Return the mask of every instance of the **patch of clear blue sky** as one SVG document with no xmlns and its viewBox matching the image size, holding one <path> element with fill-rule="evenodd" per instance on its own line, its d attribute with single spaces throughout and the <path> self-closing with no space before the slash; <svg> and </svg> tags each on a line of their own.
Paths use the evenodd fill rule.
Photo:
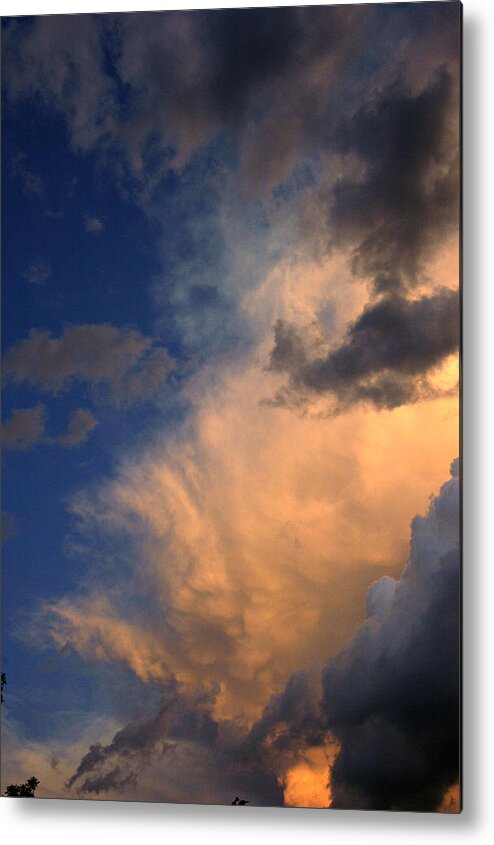
<svg viewBox="0 0 494 845">
<path fill-rule="evenodd" d="M 30 101 L 3 108 L 3 158 L 2 271 L 3 325 L 2 342 L 4 351 L 33 328 L 48 330 L 58 337 L 66 324 L 109 322 L 117 326 L 132 325 L 145 334 L 154 335 L 155 316 L 148 292 L 150 278 L 161 269 L 155 246 L 158 228 L 131 199 L 126 199 L 109 168 L 100 167 L 96 154 L 81 155 L 70 151 L 64 119 Z M 116 456 L 151 431 L 155 422 L 166 423 L 166 412 L 148 403 L 123 413 L 106 406 L 94 405 L 86 389 L 80 383 L 52 398 L 26 385 L 5 385 L 3 400 L 3 417 L 10 417 L 13 409 L 45 403 L 48 413 L 47 433 L 53 436 L 65 431 L 71 411 L 79 407 L 89 407 L 100 423 L 81 447 L 71 450 L 43 444 L 27 451 L 4 451 L 2 507 L 15 519 L 16 532 L 3 549 L 3 669 L 8 675 L 8 699 L 23 729 L 35 735 L 37 730 L 58 729 L 51 714 L 61 709 L 91 705 L 102 692 L 99 674 L 74 668 L 75 658 L 43 669 L 45 657 L 18 637 L 38 603 L 61 596 L 73 589 L 82 576 L 85 564 L 63 551 L 70 523 L 65 503 L 74 492 L 110 472 Z M 41 259 L 52 272 L 42 285 L 29 284 L 24 275 L 30 264 Z M 86 217 L 98 218 L 104 224 L 101 233 L 86 232 Z M 37 190 L 30 189 L 21 173 L 35 175 Z M 167 412 L 171 418 L 179 413 L 176 408 Z"/>
</svg>

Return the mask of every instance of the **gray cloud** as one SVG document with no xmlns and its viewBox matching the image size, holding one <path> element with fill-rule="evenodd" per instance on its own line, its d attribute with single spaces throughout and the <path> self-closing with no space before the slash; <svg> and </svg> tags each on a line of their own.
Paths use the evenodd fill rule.
<svg viewBox="0 0 494 845">
<path fill-rule="evenodd" d="M 194 770 L 186 768 L 185 791 L 177 796 L 179 800 L 230 803 L 236 792 L 249 795 L 251 803 L 263 806 L 282 806 L 282 792 L 272 766 L 263 766 L 261 757 L 245 755 L 246 730 L 233 722 L 215 722 L 210 713 L 217 690 L 197 694 L 194 698 L 181 692 L 173 682 L 163 693 L 159 706 L 154 714 L 136 719 L 117 732 L 109 745 L 96 744 L 91 747 L 66 785 L 68 790 L 76 789 L 81 794 L 86 794 L 125 790 L 136 786 L 137 780 L 147 768 L 163 761 L 165 766 L 169 765 L 175 774 L 180 774 L 181 760 L 184 754 L 190 767 L 192 753 Z M 178 800 L 174 791 L 168 795 L 166 790 L 159 800 Z M 214 784 L 214 795 L 210 793 L 209 784 Z"/>
<path fill-rule="evenodd" d="M 104 70 L 104 51 L 102 35 L 104 25 L 101 17 L 90 15 L 57 15 L 32 18 L 10 18 L 4 31 L 3 52 L 4 83 L 13 101 L 27 97 L 37 98 L 44 106 L 54 107 L 62 112 L 67 120 L 73 147 L 86 150 L 98 143 L 111 129 L 115 100 L 114 85 Z"/>
<path fill-rule="evenodd" d="M 95 234 L 100 234 L 103 230 L 105 225 L 103 221 L 99 218 L 94 216 L 86 216 L 85 218 L 84 225 L 86 233 Z"/>
<path fill-rule="evenodd" d="M 379 293 L 416 283 L 421 277 L 422 261 L 443 237 L 459 225 L 458 124 L 450 119 L 458 96 L 452 76 L 445 68 L 440 68 L 435 77 L 425 89 L 416 94 L 408 90 L 402 82 L 394 82 L 390 87 L 361 107 L 352 118 L 333 131 L 332 148 L 343 154 L 355 153 L 366 167 L 363 178 L 341 178 L 335 185 L 329 198 L 329 229 L 335 241 L 355 243 L 352 266 L 356 275 L 373 278 L 374 289 Z"/>
<path fill-rule="evenodd" d="M 266 191 L 288 177 L 299 159 L 331 149 L 347 151 L 349 144 L 359 148 L 371 171 L 370 181 L 380 180 L 398 116 L 409 122 L 410 135 L 398 139 L 412 156 L 428 154 L 438 139 L 437 124 L 444 115 L 445 89 L 429 89 L 429 93 L 410 95 L 407 89 L 410 79 L 422 89 L 435 68 L 455 64 L 459 19 L 456 3 L 428 3 L 427 14 L 409 4 L 400 4 L 383 11 L 378 5 L 209 10 L 205 12 L 147 12 L 130 15 L 68 15 L 8 20 L 4 31 L 5 83 L 10 99 L 37 98 L 64 113 L 74 147 L 85 150 L 95 147 L 119 169 L 124 164 L 151 188 L 170 167 L 181 170 L 198 150 L 221 136 L 238 144 L 245 183 L 253 193 Z M 392 88 L 376 103 L 363 102 L 362 72 L 365 65 L 366 92 L 383 90 L 382 61 L 394 80 L 403 75 L 404 64 L 411 70 L 401 88 Z M 357 185 L 342 181 L 338 202 L 348 221 Z M 414 118 L 430 120 L 431 142 L 425 142 L 415 130 Z M 380 165 L 372 148 L 362 141 L 366 130 L 374 134 L 384 154 Z M 446 186 L 437 185 L 435 204 L 444 214 Z M 334 114 L 347 114 L 346 126 L 335 126 Z M 387 171 L 402 165 L 394 152 Z M 437 106 L 436 124 L 427 107 Z M 409 54 L 405 63 L 401 51 L 408 45 Z M 398 176 L 396 187 L 409 188 Z"/>
<path fill-rule="evenodd" d="M 71 415 L 68 425 L 67 432 L 63 435 L 59 436 L 56 441 L 59 445 L 65 448 L 73 448 L 82 444 L 87 440 L 90 433 L 97 425 L 97 421 L 93 415 L 87 409 L 76 409 Z"/>
<path fill-rule="evenodd" d="M 109 324 L 85 324 L 67 327 L 60 338 L 53 338 L 49 332 L 33 329 L 26 339 L 19 340 L 6 352 L 4 362 L 4 378 L 8 381 L 19 382 L 26 381 L 40 390 L 54 394 L 67 387 L 74 381 L 83 381 L 90 386 L 97 397 L 111 401 L 117 407 L 125 407 L 151 398 L 164 389 L 172 362 L 166 350 L 156 345 L 153 340 L 130 328 L 118 328 Z"/>
<path fill-rule="evenodd" d="M 51 262 L 38 257 L 29 265 L 23 275 L 23 276 L 28 283 L 37 286 L 42 286 L 52 276 L 52 271 Z"/>
<path fill-rule="evenodd" d="M 460 703 L 459 650 L 460 599 L 459 496 L 458 461 L 452 464 L 452 477 L 432 501 L 426 517 L 416 516 L 412 523 L 409 561 L 399 580 L 383 578 L 372 586 L 367 599 L 367 618 L 350 641 L 328 665 L 323 674 L 323 704 L 327 726 L 341 747 L 332 770 L 331 781 L 334 807 L 345 808 L 431 811 L 437 808 L 446 789 L 459 781 L 459 711 Z"/>
<path fill-rule="evenodd" d="M 115 761 L 120 760 L 125 762 L 129 786 L 133 781 L 136 775 L 158 750 L 161 754 L 166 746 L 166 738 L 170 727 L 174 709 L 178 700 L 176 691 L 172 688 L 163 698 L 157 714 L 150 716 L 144 716 L 132 722 L 116 733 L 111 743 L 105 746 L 98 743 L 93 745 L 82 759 L 76 771 L 67 782 L 67 789 L 71 789 L 77 784 L 80 792 L 93 792 L 106 791 L 111 788 L 121 788 L 122 778 L 119 765 L 115 765 Z"/>
<path fill-rule="evenodd" d="M 12 157 L 12 169 L 14 173 L 21 181 L 24 193 L 28 195 L 42 197 L 45 192 L 45 185 L 41 177 L 28 169 L 25 163 L 26 157 L 24 153 L 18 153 Z"/>
<path fill-rule="evenodd" d="M 176 12 L 97 16 L 93 15 L 63 16 L 25 21 L 11 18 L 6 27 L 4 40 L 6 89 L 13 100 L 35 96 L 65 114 L 74 147 L 85 150 L 97 144 L 103 150 L 123 153 L 134 175 L 149 175 L 153 159 L 160 172 L 171 166 L 182 168 L 195 151 L 225 131 L 241 143 L 248 179 L 259 188 L 264 180 L 274 183 L 287 174 L 301 148 L 313 148 L 315 138 L 322 141 L 327 113 L 328 78 L 335 85 L 345 46 L 355 55 L 363 24 L 372 15 L 368 10 L 356 8 L 342 12 L 338 7 L 218 10 L 192 13 Z M 285 127 L 283 148 L 273 149 L 272 130 L 274 119 Z M 108 55 L 112 60 L 112 74 L 108 74 Z"/>
<path fill-rule="evenodd" d="M 368 305 L 349 328 L 342 342 L 323 356 L 310 359 L 306 346 L 294 326 L 279 320 L 275 328 L 275 343 L 271 354 L 270 369 L 290 374 L 288 390 L 282 391 L 278 398 L 279 402 L 290 401 L 290 390 L 297 395 L 304 392 L 316 394 L 328 393 L 335 397 L 340 408 L 358 402 L 368 402 L 379 408 L 392 408 L 423 398 L 432 392 L 424 377 L 447 356 L 457 350 L 459 343 L 459 306 L 458 293 L 447 289 L 438 289 L 431 295 L 412 300 L 398 294 L 391 294 Z"/>
<path fill-rule="evenodd" d="M 84 409 L 77 409 L 71 413 L 67 430 L 64 434 L 55 437 L 47 436 L 46 431 L 47 411 L 43 403 L 27 409 L 15 409 L 9 419 L 2 423 L 2 443 L 4 448 L 24 450 L 30 449 L 42 443 L 49 445 L 58 445 L 64 448 L 74 448 L 84 443 L 93 429 L 97 426 L 97 421 L 89 411 Z"/>
<path fill-rule="evenodd" d="M 5 448 L 24 450 L 32 448 L 42 441 L 44 436 L 46 419 L 46 409 L 44 405 L 40 404 L 33 407 L 25 409 L 15 409 L 10 419 L 2 423 L 2 443 Z"/>
</svg>

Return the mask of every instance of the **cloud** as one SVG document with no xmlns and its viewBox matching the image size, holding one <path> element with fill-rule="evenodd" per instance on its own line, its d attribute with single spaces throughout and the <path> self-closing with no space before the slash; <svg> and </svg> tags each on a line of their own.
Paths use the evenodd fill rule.
<svg viewBox="0 0 494 845">
<path fill-rule="evenodd" d="M 64 434 L 54 437 L 46 435 L 46 427 L 47 413 L 45 405 L 39 404 L 29 409 L 15 409 L 10 419 L 2 423 L 2 441 L 4 448 L 25 450 L 33 448 L 41 443 L 51 445 L 59 445 L 65 448 L 73 448 L 80 445 L 86 441 L 90 433 L 97 426 L 97 421 L 91 413 L 84 409 L 77 409 L 71 413 L 67 430 Z"/>
<path fill-rule="evenodd" d="M 335 182 L 329 201 L 329 229 L 335 241 L 355 243 L 352 262 L 353 271 L 357 276 L 371 277 L 376 292 L 384 292 L 417 283 L 421 276 L 422 261 L 440 241 L 459 225 L 459 186 L 457 92 L 451 73 L 441 67 L 426 89 L 416 94 L 407 90 L 399 80 L 361 107 L 351 119 L 336 129 L 332 138 L 332 149 L 345 155 L 355 154 L 364 166 L 357 178 L 343 177 Z"/>
<path fill-rule="evenodd" d="M 16 342 L 5 354 L 4 365 L 4 376 L 6 381 L 19 382 L 26 381 L 35 387 L 48 393 L 56 394 L 76 381 L 84 381 L 98 398 L 107 399 L 117 407 L 124 407 L 152 398 L 165 389 L 166 380 L 172 366 L 172 362 L 166 350 L 156 345 L 153 340 L 130 328 L 118 328 L 109 324 L 84 324 L 67 327 L 59 339 L 52 337 L 49 332 L 32 329 L 27 338 Z"/>
<path fill-rule="evenodd" d="M 341 747 L 331 770 L 332 806 L 342 808 L 433 811 L 438 808 L 445 793 L 459 781 L 459 735 L 460 679 L 459 674 L 460 614 L 459 481 L 457 460 L 452 466 L 452 477 L 432 501 L 426 517 L 416 516 L 412 523 L 409 561 L 399 580 L 383 579 L 374 583 L 369 592 L 367 602 L 368 617 L 337 656 L 330 661 L 323 674 L 324 697 L 323 702 L 327 726 Z"/>
<path fill-rule="evenodd" d="M 103 230 L 105 226 L 103 220 L 97 217 L 90 216 L 86 216 L 84 223 L 86 233 L 96 234 L 100 234 Z"/>
<path fill-rule="evenodd" d="M 11 541 L 17 536 L 19 529 L 18 520 L 15 515 L 7 511 L 1 511 L 1 542 L 4 543 Z"/>
<path fill-rule="evenodd" d="M 379 408 L 394 408 L 435 394 L 425 379 L 428 373 L 438 367 L 444 359 L 457 351 L 459 344 L 459 298 L 457 292 L 443 288 L 429 295 L 412 300 L 396 294 L 387 295 L 366 306 L 363 311 L 349 327 L 344 338 L 325 355 L 310 358 L 307 347 L 294 326 L 279 320 L 275 328 L 275 342 L 270 358 L 271 370 L 290 373 L 290 385 L 278 394 L 278 401 L 290 403 L 291 393 L 333 394 L 340 409 L 358 402 L 369 402 Z"/>
<path fill-rule="evenodd" d="M 39 257 L 29 265 L 23 275 L 28 283 L 37 286 L 42 286 L 52 275 L 52 269 L 51 262 L 41 259 Z"/>
<path fill-rule="evenodd" d="M 51 19 L 40 16 L 34 19 L 11 18 L 6 28 L 4 45 L 5 79 L 10 98 L 14 101 L 28 97 L 37 98 L 45 105 L 61 111 L 67 119 L 72 145 L 75 149 L 84 150 L 93 148 L 111 128 L 116 93 L 110 79 L 103 70 L 104 56 L 102 36 L 105 24 L 94 15 L 61 15 Z"/>
<path fill-rule="evenodd" d="M 296 671 L 249 727 L 243 721 L 220 718 L 214 712 L 220 687 L 198 693 L 168 680 L 156 712 L 134 720 L 116 733 L 109 744 L 92 744 L 67 783 L 86 795 L 137 787 L 147 770 L 162 764 L 172 777 L 176 767 L 181 771 L 180 753 L 187 747 L 196 759 L 195 774 L 214 785 L 214 797 L 205 795 L 192 776 L 172 800 L 232 801 L 230 795 L 241 792 L 253 803 L 294 806 L 458 812 L 459 712 L 459 497 L 458 461 L 452 462 L 452 479 L 443 485 L 438 496 L 432 498 L 427 516 L 416 516 L 412 522 L 409 561 L 398 580 L 386 576 L 372 584 L 367 596 L 367 618 L 320 673 L 316 667 Z"/>
<path fill-rule="evenodd" d="M 216 720 L 241 716 L 250 723 L 258 717 L 274 691 L 280 691 L 293 671 L 329 656 L 337 651 L 352 632 L 369 582 L 380 574 L 393 574 L 406 551 L 406 525 L 436 484 L 447 455 L 455 449 L 456 433 L 448 417 L 457 407 L 452 397 L 382 415 L 354 408 L 344 417 L 298 416 L 259 403 L 274 377 L 254 363 L 205 374 L 187 398 L 193 407 L 183 426 L 125 462 L 113 479 L 74 498 L 71 506 L 77 526 L 76 544 L 88 550 L 87 590 L 70 595 L 50 609 L 49 628 L 58 648 L 69 640 L 84 659 L 129 666 L 142 681 L 164 683 L 174 678 L 186 688 L 215 684 L 221 686 L 212 709 Z M 114 588 L 125 571 L 124 590 Z M 99 563 L 93 573 L 91 561 Z"/>
<path fill-rule="evenodd" d="M 339 64 L 345 47 L 354 54 L 368 11 L 354 9 L 350 17 L 337 8 L 315 9 L 266 9 L 215 10 L 191 15 L 181 12 L 135 14 L 131 20 L 125 15 L 98 16 L 84 15 L 77 23 L 69 16 L 59 16 L 56 22 L 9 20 L 5 37 L 7 91 L 13 100 L 37 96 L 65 115 L 74 148 L 87 149 L 97 146 L 105 155 L 110 149 L 121 166 L 123 155 L 134 176 L 156 178 L 156 166 L 161 175 L 171 166 L 181 170 L 196 151 L 226 132 L 240 143 L 247 181 L 259 189 L 264 181 L 274 184 L 288 173 L 300 148 L 313 147 L 313 137 L 324 138 L 328 76 L 336 88 Z M 272 151 L 272 127 L 275 120 L 287 130 L 281 133 L 284 143 L 275 156 L 260 155 L 263 148 Z M 108 73 L 107 55 L 112 56 L 112 74 Z"/>
<path fill-rule="evenodd" d="M 343 771 L 344 744 L 337 713 L 323 712 L 319 664 L 336 654 L 354 630 L 370 580 L 386 574 L 367 604 L 374 621 L 385 615 L 406 550 L 406 526 L 442 477 L 445 459 L 456 447 L 456 398 L 427 385 L 454 342 L 456 297 L 438 286 L 456 284 L 457 266 L 449 262 L 446 281 L 432 273 L 432 264 L 451 227 L 448 194 L 454 181 L 456 68 L 457 4 L 426 4 L 428 9 L 371 7 L 226 11 L 44 19 L 6 22 L 7 86 L 13 100 L 35 96 L 64 114 L 74 149 L 90 150 L 139 183 L 144 209 L 163 225 L 163 273 L 154 290 L 156 310 L 174 325 L 178 347 L 196 355 L 182 392 L 190 410 L 184 423 L 121 463 L 114 477 L 74 498 L 71 507 L 89 561 L 86 586 L 48 608 L 49 631 L 60 649 L 69 641 L 84 660 L 130 667 L 139 682 L 164 691 L 155 711 L 90 742 L 66 777 L 89 795 L 116 795 L 124 788 L 153 800 L 231 801 L 236 792 L 258 803 L 325 801 L 330 766 L 340 743 L 343 750 L 332 779 L 336 802 L 351 792 Z M 162 348 L 138 332 L 107 326 L 75 326 L 58 337 L 36 330 L 6 353 L 6 376 L 54 394 L 81 380 L 96 397 L 124 406 L 161 392 L 171 363 Z M 304 416 L 262 402 L 278 390 L 287 373 L 292 396 L 312 396 Z M 419 184 L 407 185 L 398 150 L 405 149 Z M 178 191 L 159 192 L 160 178 L 173 169 Z M 345 405 L 346 415 L 327 418 L 327 396 Z M 396 112 L 412 131 L 402 140 L 396 133 Z M 277 323 L 270 370 L 264 369 Z M 393 414 L 377 413 L 376 407 L 395 407 Z M 421 242 L 414 240 L 413 220 L 419 226 Z M 381 218 L 372 192 L 380 195 Z"/>
<path fill-rule="evenodd" d="M 14 174 L 20 178 L 24 193 L 28 195 L 40 197 L 44 195 L 45 191 L 45 184 L 40 176 L 32 172 L 26 167 L 25 162 L 26 157 L 24 153 L 18 153 L 12 157 L 12 169 Z"/>
<path fill-rule="evenodd" d="M 324 152 L 332 142 L 341 146 L 341 137 L 334 133 L 334 114 L 347 114 L 349 128 L 358 131 L 350 109 L 363 103 L 362 60 L 367 60 L 365 91 L 378 91 L 401 76 L 405 85 L 424 90 L 437 67 L 443 65 L 449 71 L 456 61 L 459 15 L 455 3 L 429 9 L 427 14 L 408 5 L 384 11 L 377 7 L 332 7 L 214 10 L 192 14 L 176 12 L 118 15 L 59 16 L 56 22 L 39 18 L 34 21 L 9 20 L 5 29 L 6 83 L 10 99 L 37 97 L 65 115 L 73 147 L 85 150 L 97 147 L 106 159 L 110 151 L 117 168 L 125 160 L 133 176 L 154 182 L 171 167 L 180 170 L 190 162 L 197 151 L 224 137 L 238 146 L 244 183 L 252 194 L 262 193 L 289 177 L 300 158 Z M 363 109 L 358 118 L 371 130 L 377 129 L 384 143 L 391 138 Z M 399 140 L 414 154 L 425 142 L 413 133 Z M 425 100 L 417 100 L 418 117 L 428 108 Z M 396 116 L 400 108 L 399 91 L 395 91 Z M 368 149 L 372 162 L 376 164 L 374 153 Z"/>
<path fill-rule="evenodd" d="M 67 432 L 56 439 L 57 443 L 65 448 L 73 448 L 80 445 L 86 441 L 90 433 L 97 425 L 97 421 L 91 412 L 85 409 L 76 409 L 71 415 L 68 426 Z"/>
<path fill-rule="evenodd" d="M 25 409 L 15 409 L 12 414 L 11 418 L 2 423 L 2 443 L 5 448 L 24 450 L 32 448 L 38 444 L 43 440 L 45 430 L 46 414 L 46 409 L 44 405 L 40 404 L 33 407 Z"/>
</svg>

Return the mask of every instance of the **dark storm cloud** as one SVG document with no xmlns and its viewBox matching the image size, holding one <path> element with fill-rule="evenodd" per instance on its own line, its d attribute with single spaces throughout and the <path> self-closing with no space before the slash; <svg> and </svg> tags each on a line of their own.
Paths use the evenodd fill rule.
<svg viewBox="0 0 494 845">
<path fill-rule="evenodd" d="M 436 811 L 446 789 L 457 782 L 459 777 L 459 564 L 459 482 L 455 461 L 451 470 L 455 474 L 432 502 L 428 515 L 413 519 L 409 562 L 398 582 L 386 577 L 373 585 L 367 598 L 368 617 L 352 639 L 328 665 L 323 675 L 323 704 L 329 729 L 341 747 L 331 772 L 333 807 L 367 809 Z"/>
<path fill-rule="evenodd" d="M 376 292 L 384 292 L 405 285 L 413 285 L 419 280 L 423 261 L 434 246 L 459 224 L 458 209 L 459 195 L 458 152 L 458 124 L 451 125 L 451 111 L 455 95 L 452 77 L 445 68 L 441 68 L 429 86 L 416 95 L 409 93 L 402 83 L 396 83 L 358 110 L 351 120 L 336 131 L 332 140 L 333 148 L 344 154 L 355 153 L 366 167 L 363 178 L 356 179 L 344 178 L 337 182 L 330 198 L 329 224 L 336 241 L 357 243 L 353 253 L 352 269 L 356 275 L 372 278 Z"/>
<path fill-rule="evenodd" d="M 229 120 L 233 116 L 243 111 L 249 96 L 277 77 L 292 72 L 296 65 L 298 72 L 321 56 L 336 50 L 349 25 L 359 20 L 359 12 L 345 19 L 338 8 L 320 8 L 287 7 L 279 8 L 226 9 L 202 14 L 201 28 L 206 35 L 213 60 L 214 69 L 210 86 L 215 109 L 222 118 Z"/>
<path fill-rule="evenodd" d="M 189 13 L 177 12 L 98 16 L 94 15 L 62 16 L 24 21 L 10 18 L 4 29 L 4 81 L 11 100 L 34 97 L 65 114 L 74 147 L 84 150 L 97 145 L 101 151 L 118 148 L 124 152 L 133 174 L 153 182 L 152 169 L 183 168 L 194 152 L 224 132 L 239 142 L 251 177 L 272 179 L 271 169 L 284 174 L 305 147 L 311 149 L 324 138 L 324 125 L 328 109 L 328 84 L 335 85 L 338 64 L 348 49 L 354 57 L 363 26 L 372 14 L 363 7 L 343 11 L 337 7 L 319 8 L 231 9 Z M 272 120 L 283 134 L 283 148 L 273 149 Z"/>
<path fill-rule="evenodd" d="M 248 795 L 251 803 L 266 806 L 282 806 L 282 791 L 272 767 L 263 767 L 261 758 L 247 756 L 244 749 L 246 734 L 244 729 L 232 722 L 216 722 L 210 713 L 216 694 L 216 689 L 192 697 L 180 692 L 172 683 L 165 693 L 155 714 L 138 718 L 116 733 L 110 744 L 104 746 L 99 743 L 91 746 L 66 785 L 68 790 L 75 788 L 82 794 L 99 794 L 113 790 L 119 792 L 135 787 L 139 776 L 145 768 L 169 755 L 173 756 L 173 766 L 180 766 L 178 748 L 186 755 L 192 744 L 203 753 L 192 757 L 195 768 L 193 777 L 188 776 L 189 788 L 187 801 L 203 800 L 209 789 L 208 784 L 214 783 L 221 797 L 215 799 L 229 804 L 235 792 Z M 204 771 L 197 771 L 197 767 L 203 765 Z"/>
<path fill-rule="evenodd" d="M 294 754 L 299 748 L 309 745 L 315 746 L 324 743 L 325 731 L 319 704 L 320 696 L 320 679 L 317 672 L 299 671 L 290 677 L 282 693 L 274 696 L 268 704 L 259 720 L 252 727 L 241 748 L 241 754 L 246 758 L 258 759 L 263 756 L 272 762 L 277 755 Z"/>
<path fill-rule="evenodd" d="M 67 782 L 67 788 L 71 789 L 77 784 L 80 792 L 93 792 L 106 791 L 111 788 L 117 788 L 116 780 L 121 785 L 122 774 L 119 767 L 125 763 L 126 771 L 125 777 L 132 775 L 127 781 L 128 784 L 132 783 L 143 764 L 150 761 L 158 746 L 162 754 L 174 710 L 177 705 L 178 699 L 176 691 L 172 688 L 163 698 L 157 713 L 152 716 L 144 716 L 132 722 L 116 733 L 111 743 L 105 746 L 98 743 L 92 745 L 81 761 L 76 771 Z M 120 764 L 115 765 L 119 760 Z"/>
<path fill-rule="evenodd" d="M 366 400 L 378 407 L 391 408 L 420 399 L 427 391 L 427 385 L 419 380 L 459 347 L 459 305 L 457 292 L 439 288 L 434 294 L 411 300 L 399 295 L 389 295 L 367 306 L 354 323 L 350 325 L 342 342 L 325 356 L 310 360 L 303 341 L 294 327 L 279 320 L 275 328 L 275 344 L 271 354 L 270 369 L 290 373 L 290 387 L 296 392 L 331 393 L 342 406 Z"/>
</svg>

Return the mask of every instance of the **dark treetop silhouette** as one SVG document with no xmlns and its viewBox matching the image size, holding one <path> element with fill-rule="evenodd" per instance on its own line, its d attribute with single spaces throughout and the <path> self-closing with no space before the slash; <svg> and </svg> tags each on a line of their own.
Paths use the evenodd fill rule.
<svg viewBox="0 0 494 845">
<path fill-rule="evenodd" d="M 12 784 L 7 787 L 5 794 L 8 797 L 19 797 L 34 798 L 34 793 L 40 781 L 34 776 L 25 781 L 25 783 L 19 784 Z M 5 673 L 1 672 L 1 702 L 3 703 L 4 700 L 3 695 L 3 689 L 7 682 Z"/>
<path fill-rule="evenodd" d="M 24 783 L 19 785 L 17 784 L 12 784 L 7 787 L 5 794 L 8 797 L 15 797 L 34 798 L 34 792 L 39 784 L 39 780 L 33 776 Z"/>
</svg>

